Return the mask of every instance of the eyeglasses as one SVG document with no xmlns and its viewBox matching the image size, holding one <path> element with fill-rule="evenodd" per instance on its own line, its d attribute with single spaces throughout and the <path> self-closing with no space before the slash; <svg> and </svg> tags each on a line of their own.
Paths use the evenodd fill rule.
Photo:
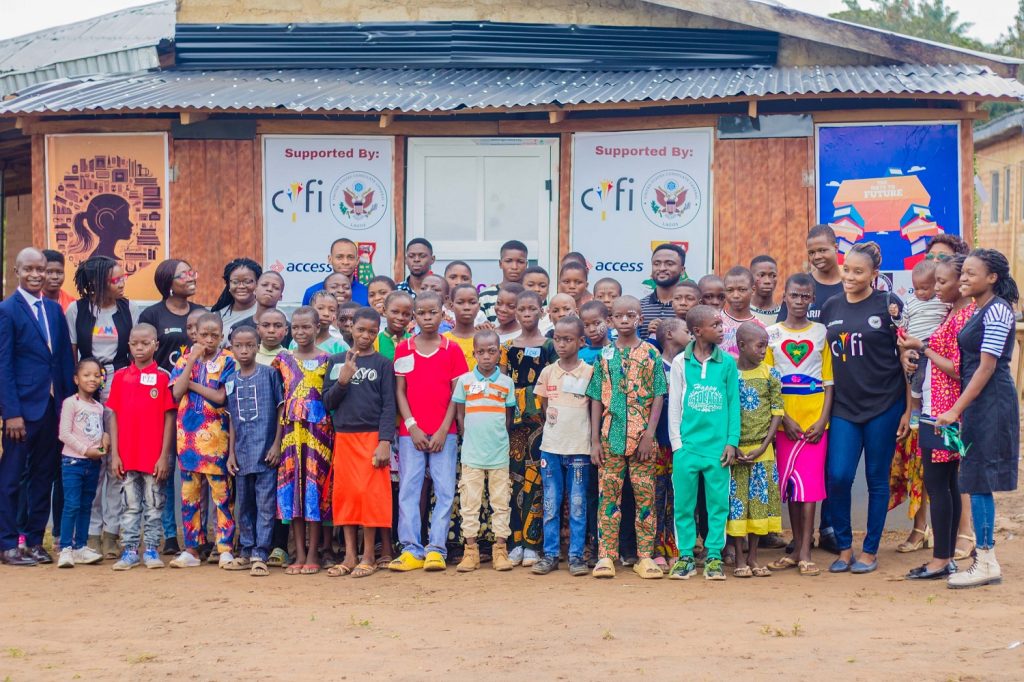
<svg viewBox="0 0 1024 682">
<path fill-rule="evenodd" d="M 256 283 L 255 279 L 251 279 L 239 280 L 229 280 L 229 285 L 232 287 L 240 287 L 244 286 L 249 287 L 254 286 Z"/>
<path fill-rule="evenodd" d="M 109 281 L 111 285 L 116 286 L 123 284 L 127 281 L 127 275 L 123 275 L 116 277 L 111 277 Z"/>
<path fill-rule="evenodd" d="M 174 276 L 174 279 L 180 281 L 185 281 L 194 280 L 198 279 L 199 273 L 197 270 L 186 270 Z"/>
<path fill-rule="evenodd" d="M 950 254 L 944 253 L 930 253 L 925 256 L 925 260 L 931 261 L 933 260 L 946 261 L 950 260 L 954 257 Z"/>
</svg>

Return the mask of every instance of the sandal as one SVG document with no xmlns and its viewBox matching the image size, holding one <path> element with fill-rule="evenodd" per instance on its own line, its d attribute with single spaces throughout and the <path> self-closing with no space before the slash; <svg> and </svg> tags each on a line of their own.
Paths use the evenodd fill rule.
<svg viewBox="0 0 1024 682">
<path fill-rule="evenodd" d="M 394 557 L 388 556 L 383 556 L 376 561 L 376 567 L 379 569 L 387 569 Z"/>
<path fill-rule="evenodd" d="M 788 556 L 782 556 L 769 564 L 768 567 L 773 570 L 785 570 L 799 566 L 799 562 Z"/>
<path fill-rule="evenodd" d="M 337 564 L 327 569 L 326 573 L 328 577 L 343 577 L 352 573 L 352 569 L 343 564 Z"/>
<path fill-rule="evenodd" d="M 611 559 L 606 557 L 599 560 L 592 572 L 592 576 L 595 578 L 614 578 L 616 574 L 615 570 L 614 563 Z"/>
<path fill-rule="evenodd" d="M 654 562 L 664 574 L 668 573 L 670 569 L 670 565 L 664 557 L 659 556 L 653 559 Z"/>
<path fill-rule="evenodd" d="M 897 545 L 896 550 L 899 553 L 909 553 L 918 551 L 924 548 L 930 548 L 933 543 L 933 536 L 930 528 L 923 529 L 913 528 L 907 540 Z M 916 541 L 910 541 L 915 534 L 920 535 L 920 539 Z"/>
<path fill-rule="evenodd" d="M 298 564 L 291 564 L 284 569 L 284 575 L 299 575 L 303 566 Z"/>
<path fill-rule="evenodd" d="M 799 572 L 801 576 L 818 576 L 821 572 L 819 568 L 812 561 L 799 561 Z"/>
<path fill-rule="evenodd" d="M 752 573 L 754 577 L 770 577 L 772 574 L 771 570 L 766 566 L 760 566 L 752 568 Z"/>
<path fill-rule="evenodd" d="M 319 573 L 322 567 L 318 564 L 306 564 L 301 567 L 300 572 L 301 575 L 314 575 Z"/>
<path fill-rule="evenodd" d="M 223 565 L 222 568 L 229 571 L 235 571 L 248 570 L 252 564 L 248 557 L 236 557 L 231 561 Z"/>
<path fill-rule="evenodd" d="M 734 568 L 733 573 L 734 577 L 739 578 L 750 578 L 754 576 L 753 570 L 748 566 L 744 565 L 739 567 Z"/>
<path fill-rule="evenodd" d="M 269 569 L 266 563 L 258 559 L 251 562 L 249 573 L 251 577 L 264 577 L 269 575 Z"/>
<path fill-rule="evenodd" d="M 970 549 L 966 550 L 954 549 L 954 553 L 953 560 L 958 561 L 964 560 L 973 555 L 976 545 L 976 536 L 963 534 L 958 534 L 957 537 L 958 540 L 962 539 L 970 542 Z"/>
<path fill-rule="evenodd" d="M 288 562 L 288 556 L 286 551 L 277 547 L 271 553 L 266 563 L 271 567 L 284 567 Z"/>
<path fill-rule="evenodd" d="M 377 566 L 373 564 L 359 563 L 351 573 L 351 577 L 358 578 L 366 577 L 371 575 L 377 571 Z"/>
<path fill-rule="evenodd" d="M 643 579 L 658 579 L 662 578 L 664 574 L 662 570 L 650 557 L 640 559 L 632 568 L 634 572 Z"/>
</svg>

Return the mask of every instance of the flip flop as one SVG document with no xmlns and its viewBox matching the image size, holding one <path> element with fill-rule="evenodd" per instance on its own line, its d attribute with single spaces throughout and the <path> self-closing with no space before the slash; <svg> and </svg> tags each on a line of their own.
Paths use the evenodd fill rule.
<svg viewBox="0 0 1024 682">
<path fill-rule="evenodd" d="M 813 562 L 807 561 L 799 561 L 799 573 L 803 576 L 816 576 L 820 575 L 821 571 Z"/>
<path fill-rule="evenodd" d="M 379 569 L 387 569 L 394 557 L 388 556 L 383 556 L 376 561 L 376 567 Z"/>
<path fill-rule="evenodd" d="M 752 573 L 754 577 L 770 577 L 772 574 L 770 569 L 766 566 L 759 566 L 752 569 Z"/>
<path fill-rule="evenodd" d="M 748 565 L 738 567 L 734 568 L 733 573 L 734 577 L 739 578 L 750 578 L 754 576 L 752 569 Z"/>
<path fill-rule="evenodd" d="M 291 564 L 284 569 L 284 575 L 299 575 L 303 566 L 298 564 Z"/>
<path fill-rule="evenodd" d="M 353 572 L 349 567 L 343 564 L 337 564 L 326 571 L 328 577 L 343 577 L 348 575 Z"/>
<path fill-rule="evenodd" d="M 784 570 L 797 567 L 799 562 L 788 556 L 782 556 L 769 564 L 768 567 L 773 570 Z"/>
<path fill-rule="evenodd" d="M 314 575 L 319 573 L 321 569 L 321 566 L 317 564 L 307 564 L 302 566 L 300 570 L 300 574 L 305 575 Z"/>
<path fill-rule="evenodd" d="M 269 575 L 269 569 L 266 563 L 258 559 L 252 561 L 249 572 L 250 576 L 255 577 L 264 577 Z"/>
<path fill-rule="evenodd" d="M 354 578 L 360 578 L 369 576 L 377 571 L 377 566 L 371 564 L 359 563 L 350 575 Z"/>
<path fill-rule="evenodd" d="M 252 562 L 246 557 L 236 557 L 222 567 L 224 570 L 233 571 L 249 570 Z"/>
</svg>

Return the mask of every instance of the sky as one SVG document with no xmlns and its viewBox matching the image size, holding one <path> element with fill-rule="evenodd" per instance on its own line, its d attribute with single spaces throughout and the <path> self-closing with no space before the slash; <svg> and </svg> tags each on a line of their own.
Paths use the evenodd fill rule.
<svg viewBox="0 0 1024 682">
<path fill-rule="evenodd" d="M 0 40 L 62 24 L 73 22 L 125 8 L 149 3 L 152 0 L 90 0 L 86 3 L 79 0 L 35 0 L 31 2 L 15 2 L 11 0 L 4 0 L 3 20 L 0 24 Z M 1017 0 L 946 0 L 948 6 L 960 13 L 960 19 L 974 24 L 970 32 L 972 36 L 986 42 L 994 42 L 1012 22 L 1017 6 Z M 795 9 L 823 15 L 843 9 L 842 0 L 780 0 L 785 4 Z"/>
</svg>

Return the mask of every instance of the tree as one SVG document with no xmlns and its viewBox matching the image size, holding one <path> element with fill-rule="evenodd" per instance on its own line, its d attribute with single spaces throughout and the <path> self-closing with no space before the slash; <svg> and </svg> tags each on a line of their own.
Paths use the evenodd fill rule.
<svg viewBox="0 0 1024 682">
<path fill-rule="evenodd" d="M 996 46 L 999 53 L 1019 58 L 1024 58 L 1024 0 L 1018 0 L 1018 9 L 1013 23 L 1008 29 L 1007 33 L 1001 36 Z"/>
<path fill-rule="evenodd" d="M 920 38 L 976 50 L 986 50 L 986 46 L 981 42 L 967 35 L 972 26 L 970 22 L 960 21 L 958 12 L 949 8 L 944 0 L 868 0 L 870 6 L 861 6 L 860 0 L 844 0 L 845 10 L 831 14 L 831 17 Z"/>
</svg>

